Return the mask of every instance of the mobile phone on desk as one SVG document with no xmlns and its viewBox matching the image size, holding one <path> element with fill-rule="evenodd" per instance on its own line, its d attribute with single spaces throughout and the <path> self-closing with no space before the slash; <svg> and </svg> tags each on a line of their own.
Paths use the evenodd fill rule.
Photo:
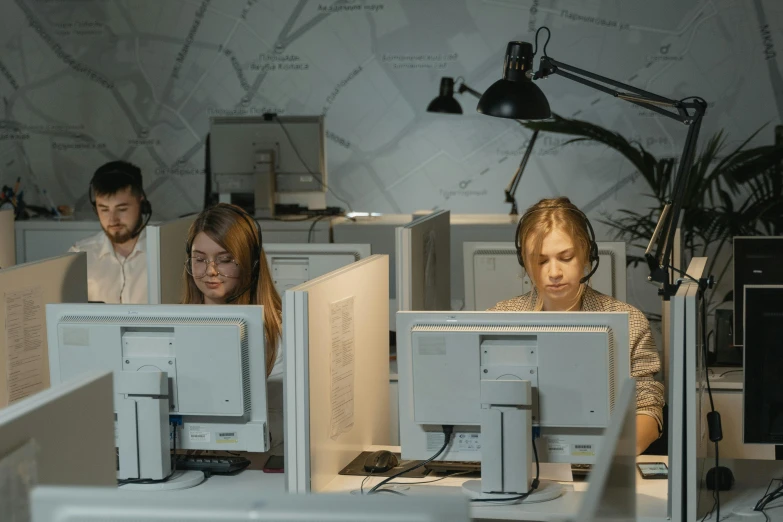
<svg viewBox="0 0 783 522">
<path fill-rule="evenodd" d="M 668 468 L 666 464 L 662 462 L 650 462 L 648 463 L 637 463 L 637 467 L 643 479 L 668 479 Z"/>
<path fill-rule="evenodd" d="M 263 466 L 262 471 L 266 473 L 284 473 L 284 457 L 282 456 L 272 455 Z"/>
</svg>

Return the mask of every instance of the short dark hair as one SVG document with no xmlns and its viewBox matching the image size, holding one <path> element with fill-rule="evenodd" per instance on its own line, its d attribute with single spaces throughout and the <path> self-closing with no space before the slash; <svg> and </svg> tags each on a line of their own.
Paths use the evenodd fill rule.
<svg viewBox="0 0 783 522">
<path fill-rule="evenodd" d="M 130 186 L 133 196 L 141 197 L 143 193 L 143 186 L 141 170 L 140 168 L 126 161 L 119 160 L 106 163 L 97 169 L 91 181 L 91 185 L 93 192 L 96 196 L 110 196 Z"/>
</svg>

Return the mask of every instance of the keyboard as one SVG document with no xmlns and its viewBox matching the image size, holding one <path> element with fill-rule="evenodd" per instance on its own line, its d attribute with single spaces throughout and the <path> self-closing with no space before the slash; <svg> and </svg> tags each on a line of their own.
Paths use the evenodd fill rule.
<svg viewBox="0 0 783 522">
<path fill-rule="evenodd" d="M 221 456 L 187 455 L 179 454 L 175 458 L 177 470 L 188 470 L 201 471 L 210 474 L 230 474 L 244 469 L 250 464 L 250 460 L 244 457 L 234 456 L 225 457 Z"/>
</svg>

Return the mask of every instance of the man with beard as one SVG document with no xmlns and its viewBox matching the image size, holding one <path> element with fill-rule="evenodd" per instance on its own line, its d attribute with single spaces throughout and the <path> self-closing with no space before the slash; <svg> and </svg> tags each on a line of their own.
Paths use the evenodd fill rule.
<svg viewBox="0 0 783 522">
<path fill-rule="evenodd" d="M 69 251 L 87 253 L 88 275 L 88 300 L 109 303 L 148 304 L 148 281 L 145 248 L 146 234 L 145 227 L 151 215 L 151 207 L 143 190 L 141 170 L 133 164 L 123 161 L 112 161 L 98 168 L 90 183 L 90 201 L 100 221 L 102 232 L 76 243 Z"/>
</svg>

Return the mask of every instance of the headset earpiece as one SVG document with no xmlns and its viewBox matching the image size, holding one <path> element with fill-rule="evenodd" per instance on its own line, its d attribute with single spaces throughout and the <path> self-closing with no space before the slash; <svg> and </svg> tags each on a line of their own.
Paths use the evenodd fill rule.
<svg viewBox="0 0 783 522">
<path fill-rule="evenodd" d="M 580 279 L 580 284 L 584 284 L 594 275 L 598 268 L 600 262 L 599 251 L 594 230 L 586 214 L 578 209 L 562 206 L 552 206 L 548 207 L 543 207 L 527 211 L 520 219 L 517 226 L 514 239 L 517 258 L 518 262 L 523 269 L 525 268 L 524 263 L 523 254 L 520 236 L 523 221 L 529 215 L 535 212 L 552 209 L 563 209 L 578 213 L 584 222 L 590 237 L 590 242 L 588 250 L 588 258 L 591 265 L 591 269 L 585 276 Z"/>
</svg>

